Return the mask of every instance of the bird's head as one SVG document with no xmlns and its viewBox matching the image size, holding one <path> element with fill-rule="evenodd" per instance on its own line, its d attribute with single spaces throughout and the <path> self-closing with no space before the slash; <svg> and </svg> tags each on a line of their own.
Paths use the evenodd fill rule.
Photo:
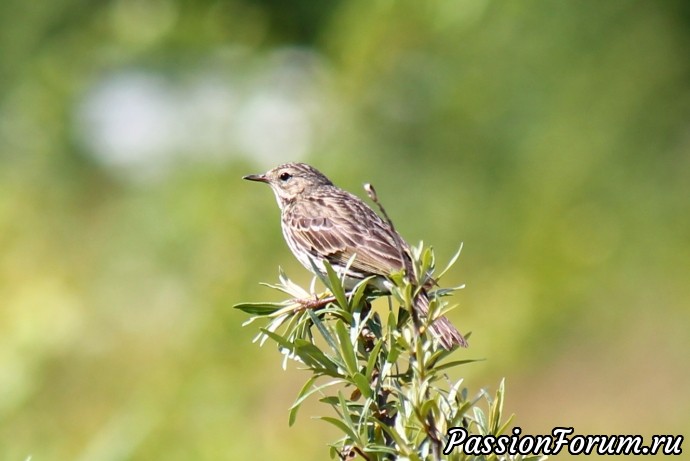
<svg viewBox="0 0 690 461">
<path fill-rule="evenodd" d="M 263 182 L 270 185 L 276 197 L 278 204 L 281 209 L 286 205 L 305 192 L 317 187 L 327 185 L 332 185 L 332 183 L 327 177 L 317 170 L 309 165 L 304 163 L 286 163 L 270 170 L 265 173 L 244 176 L 243 179 L 254 181 Z"/>
</svg>

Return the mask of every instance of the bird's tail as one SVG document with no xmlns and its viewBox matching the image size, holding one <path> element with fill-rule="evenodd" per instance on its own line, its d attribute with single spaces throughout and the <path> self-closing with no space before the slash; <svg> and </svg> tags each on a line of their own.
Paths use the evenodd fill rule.
<svg viewBox="0 0 690 461">
<path fill-rule="evenodd" d="M 429 326 L 429 330 L 442 347 L 447 350 L 451 350 L 457 346 L 468 347 L 467 341 L 462 335 L 445 316 L 440 316 Z M 422 290 L 415 300 L 414 306 L 417 313 L 424 317 L 429 313 L 429 300 L 428 295 L 425 290 Z"/>
</svg>

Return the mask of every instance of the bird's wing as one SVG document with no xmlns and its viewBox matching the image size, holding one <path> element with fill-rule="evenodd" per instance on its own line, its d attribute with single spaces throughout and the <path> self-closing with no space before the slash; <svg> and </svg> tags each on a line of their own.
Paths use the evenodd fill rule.
<svg viewBox="0 0 690 461">
<path fill-rule="evenodd" d="M 401 244 L 407 246 L 401 238 L 396 238 L 395 231 L 363 202 L 355 196 L 337 189 L 327 197 L 318 197 L 306 198 L 293 206 L 284 217 L 296 244 L 308 252 L 315 258 L 325 258 L 333 265 L 344 266 L 352 256 L 356 255 L 349 270 L 361 276 L 376 275 L 386 276 L 405 267 L 405 248 L 400 248 Z"/>
</svg>

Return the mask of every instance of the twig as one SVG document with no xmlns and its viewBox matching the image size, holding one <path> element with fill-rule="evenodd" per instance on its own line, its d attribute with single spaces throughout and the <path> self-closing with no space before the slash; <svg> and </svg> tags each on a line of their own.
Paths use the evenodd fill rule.
<svg viewBox="0 0 690 461">
<path fill-rule="evenodd" d="M 369 197 L 378 207 L 384 218 L 391 228 L 393 235 L 395 239 L 397 248 L 400 253 L 404 266 L 405 274 L 407 278 L 413 285 L 413 292 L 417 291 L 416 289 L 419 285 L 418 280 L 415 280 L 415 272 L 412 263 L 412 256 L 407 245 L 396 230 L 394 225 L 378 198 L 375 188 L 369 183 L 364 183 L 364 189 Z M 422 326 L 416 309 L 411 309 L 411 314 L 416 333 L 419 335 Z M 419 294 L 418 292 L 415 299 Z"/>
<path fill-rule="evenodd" d="M 409 258 L 402 258 L 404 262 L 406 274 L 410 277 L 413 273 L 411 263 L 412 258 L 407 245 L 399 234 L 398 234 L 392 221 L 385 210 L 385 209 L 378 199 L 376 191 L 372 184 L 368 183 L 364 183 L 364 188 L 370 198 L 378 207 L 384 218 L 391 228 L 394 238 L 395 238 L 397 247 L 401 254 L 407 254 Z"/>
</svg>

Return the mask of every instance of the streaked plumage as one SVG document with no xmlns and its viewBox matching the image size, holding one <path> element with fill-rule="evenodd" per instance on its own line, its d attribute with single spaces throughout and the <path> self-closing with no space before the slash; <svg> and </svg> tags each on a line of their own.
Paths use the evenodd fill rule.
<svg viewBox="0 0 690 461">
<path fill-rule="evenodd" d="M 358 197 L 337 187 L 325 176 L 313 167 L 303 163 L 287 163 L 260 175 L 245 175 L 244 179 L 268 183 L 272 188 L 281 211 L 281 219 L 283 235 L 290 249 L 304 267 L 313 272 L 312 261 L 323 271 L 323 260 L 327 260 L 341 274 L 352 255 L 356 255 L 346 275 L 346 283 L 350 289 L 360 280 L 373 275 L 378 276 L 375 282 L 378 288 L 385 289 L 386 276 L 403 268 L 410 274 L 411 266 L 407 244 L 392 228 Z M 456 345 L 467 346 L 465 339 L 445 317 L 440 317 L 429 328 L 444 348 L 450 349 Z M 414 304 L 418 314 L 425 315 L 428 311 L 428 297 L 423 291 Z"/>
</svg>

